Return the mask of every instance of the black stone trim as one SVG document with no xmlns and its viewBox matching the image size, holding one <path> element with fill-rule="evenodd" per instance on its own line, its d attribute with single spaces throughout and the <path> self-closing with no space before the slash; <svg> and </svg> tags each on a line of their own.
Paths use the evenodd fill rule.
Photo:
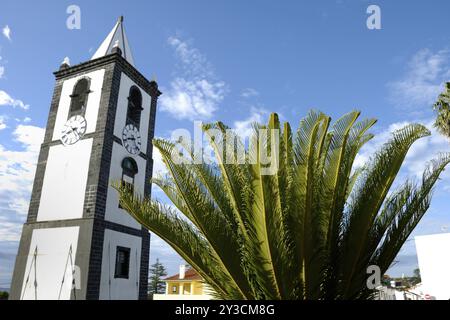
<svg viewBox="0 0 450 320">
<path fill-rule="evenodd" d="M 107 192 L 109 185 L 109 175 L 111 163 L 113 141 L 107 137 L 113 136 L 116 109 L 119 90 L 121 73 L 114 63 L 106 66 L 96 126 L 97 130 L 94 134 L 93 139 L 94 139 L 92 149 L 85 197 L 84 212 L 84 217 L 95 217 L 100 219 L 104 219 L 106 207 L 106 202 Z"/>
<path fill-rule="evenodd" d="M 89 71 L 93 69 L 98 69 L 104 66 L 108 65 L 112 62 L 114 62 L 118 65 L 120 65 L 122 71 L 128 76 L 148 94 L 152 96 L 153 91 L 155 90 L 154 86 L 154 82 L 148 80 L 133 66 L 123 57 L 118 53 L 114 53 L 86 62 L 61 70 L 54 72 L 56 79 L 62 79 L 67 78 L 74 75 L 78 76 L 80 72 L 85 70 Z"/>
<path fill-rule="evenodd" d="M 158 89 L 156 82 L 152 83 L 152 89 L 150 93 L 151 98 L 150 113 L 148 125 L 147 148 L 147 156 L 144 191 L 144 196 L 151 198 L 151 181 L 153 166 L 153 157 L 152 159 L 153 146 L 152 141 L 154 136 L 157 101 L 161 93 Z M 139 295 L 141 300 L 146 300 L 148 293 L 148 274 L 150 251 L 150 239 L 151 235 L 145 227 L 142 227 L 142 232 L 146 234 L 142 238 L 140 278 Z"/>
<path fill-rule="evenodd" d="M 139 156 L 145 160 L 146 161 L 148 161 L 148 159 L 147 155 L 142 152 L 141 153 L 140 151 Z"/>
<path fill-rule="evenodd" d="M 123 146 L 122 140 L 118 137 L 115 135 L 113 137 L 114 142 L 118 143 L 119 145 Z"/>
<path fill-rule="evenodd" d="M 100 221 L 104 226 L 107 229 L 115 231 L 122 233 L 131 235 L 139 237 L 141 237 L 144 233 L 142 229 L 137 229 L 127 226 L 123 225 L 107 220 Z"/>
<path fill-rule="evenodd" d="M 25 279 L 26 266 L 28 255 L 29 249 L 31 244 L 32 230 L 29 230 L 30 228 L 28 224 L 24 224 L 22 230 L 20 242 L 17 256 L 16 256 L 14 269 L 12 279 L 9 300 L 20 300 L 23 283 Z"/>
<path fill-rule="evenodd" d="M 148 300 L 148 277 L 149 267 L 150 245 L 150 240 L 151 236 L 150 232 L 146 229 L 142 227 L 142 231 L 141 254 L 140 274 L 139 287 L 139 300 Z"/>
<path fill-rule="evenodd" d="M 83 216 L 95 218 L 93 229 L 89 263 L 89 268 L 86 299 L 95 300 L 99 300 L 104 238 L 104 227 L 103 222 L 105 215 L 108 188 L 113 144 L 113 140 L 107 138 L 113 136 L 114 125 L 121 78 L 121 71 L 114 62 L 104 67 L 105 71 L 100 102 L 95 135 L 92 149 L 85 198 Z"/>
<path fill-rule="evenodd" d="M 104 234 L 105 230 L 104 226 L 101 220 L 95 219 L 93 225 L 92 232 L 92 236 L 89 260 L 88 275 L 86 290 L 86 300 L 99 300 L 100 289 L 101 275 L 102 264 L 103 254 Z"/>
<path fill-rule="evenodd" d="M 43 221 L 39 221 L 31 223 L 25 223 L 24 226 L 32 226 L 34 230 L 35 229 L 43 229 L 56 228 L 69 227 L 78 226 L 80 225 L 80 221 L 92 221 L 92 219 L 78 218 L 73 218 L 75 219 L 59 220 Z"/>
<path fill-rule="evenodd" d="M 156 90 L 153 91 L 151 96 L 150 117 L 149 116 L 147 147 L 147 155 L 148 159 L 147 163 L 144 192 L 146 196 L 151 197 L 151 186 L 152 186 L 151 182 L 153 167 L 153 144 L 152 142 L 154 137 L 156 114 L 157 104 L 158 98 L 161 93 L 157 88 L 156 84 Z"/>
<path fill-rule="evenodd" d="M 78 142 L 77 140 L 77 144 L 80 140 L 81 141 L 94 138 L 98 135 L 97 134 L 96 132 L 91 132 L 82 136 Z M 52 141 L 44 143 L 43 142 L 43 146 L 48 146 L 50 147 L 59 145 L 63 145 L 64 144 L 60 141 L 62 140 L 52 140 Z"/>
<path fill-rule="evenodd" d="M 47 122 L 46 131 L 43 144 L 44 143 L 51 141 L 54 133 L 54 127 L 56 122 L 56 118 L 61 97 L 62 89 L 64 81 L 65 80 L 59 79 L 57 80 L 56 80 L 54 92 L 51 103 Z"/>
</svg>

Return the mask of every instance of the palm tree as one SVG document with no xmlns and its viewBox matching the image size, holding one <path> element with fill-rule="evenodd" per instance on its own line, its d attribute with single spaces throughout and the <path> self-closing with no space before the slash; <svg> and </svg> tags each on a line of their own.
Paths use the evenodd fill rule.
<svg viewBox="0 0 450 320">
<path fill-rule="evenodd" d="M 434 126 L 438 131 L 438 132 L 447 137 L 450 138 L 450 83 L 446 83 L 446 87 L 444 92 L 440 94 L 437 100 L 433 106 L 433 109 L 437 112 L 437 117 L 435 121 Z"/>
<path fill-rule="evenodd" d="M 312 111 L 300 122 L 297 134 L 293 136 L 289 122 L 281 130 L 278 115 L 272 114 L 267 126 L 255 125 L 255 130 L 272 129 L 281 131 L 278 150 L 269 137 L 254 135 L 255 148 L 245 147 L 245 161 L 238 162 L 239 151 L 244 149 L 243 141 L 235 145 L 236 136 L 221 122 L 203 126 L 203 130 L 215 152 L 215 164 L 181 162 L 173 160 L 180 155 L 179 145 L 183 146 L 182 159 L 194 159 L 197 155 L 191 149 L 190 142 L 181 140 L 176 143 L 159 139 L 154 140 L 154 146 L 159 149 L 168 171 L 167 176 L 152 180 L 172 200 L 173 206 L 150 200 L 132 192 L 126 185 L 114 184 L 120 195 L 121 206 L 143 225 L 163 239 L 195 269 L 215 291 L 218 298 L 227 299 L 369 299 L 374 292 L 366 286 L 368 266 L 379 266 L 382 276 L 389 267 L 399 251 L 430 205 L 432 189 L 442 171 L 450 161 L 450 155 L 441 155 L 428 166 L 419 185 L 409 180 L 395 190 L 391 188 L 409 149 L 415 141 L 430 134 L 423 125 L 413 124 L 393 133 L 392 139 L 383 146 L 364 168 L 354 168 L 353 164 L 360 148 L 374 136 L 367 132 L 377 120 L 367 119 L 358 122 L 359 111 L 346 114 L 331 125 L 331 119 L 323 113 Z M 260 154 L 265 150 L 272 152 L 278 168 L 272 176 L 265 174 Z"/>
</svg>

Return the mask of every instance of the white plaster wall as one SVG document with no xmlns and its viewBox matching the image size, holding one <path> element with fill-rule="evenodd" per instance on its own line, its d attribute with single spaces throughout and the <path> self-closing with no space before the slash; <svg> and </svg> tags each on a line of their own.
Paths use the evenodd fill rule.
<svg viewBox="0 0 450 320">
<path fill-rule="evenodd" d="M 38 214 L 37 221 L 50 221 L 57 220 L 81 218 L 83 214 L 83 208 L 89 168 L 89 163 L 93 140 L 91 139 L 87 139 L 76 142 L 78 143 L 69 146 L 57 145 L 50 148 L 45 172 Z"/>
<path fill-rule="evenodd" d="M 77 248 L 77 244 L 79 231 L 79 227 L 67 227 L 63 228 L 39 229 L 33 230 L 30 249 L 27 260 L 22 288 L 21 297 L 25 300 L 33 300 L 36 298 L 39 300 L 69 300 L 71 295 L 72 273 L 70 262 L 67 263 L 71 245 L 72 247 L 72 258 L 74 264 Z M 33 262 L 34 252 L 37 246 L 36 268 Z M 37 298 L 35 291 L 34 283 L 35 279 L 37 283 Z M 29 273 L 29 279 L 28 284 L 26 281 Z M 64 276 L 64 286 L 61 285 Z"/>
<path fill-rule="evenodd" d="M 126 118 L 128 103 L 128 99 L 130 88 L 134 85 L 140 88 L 139 86 L 132 81 L 129 77 L 122 73 L 121 78 L 118 101 L 115 123 L 114 133 L 117 137 L 122 138 L 122 131 L 125 126 L 126 122 Z M 151 98 L 144 90 L 140 89 L 142 96 L 142 106 L 144 110 L 142 110 L 140 124 L 141 145 L 141 152 L 147 153 L 147 140 L 149 132 L 148 127 L 150 114 L 151 102 Z"/>
<path fill-rule="evenodd" d="M 100 300 L 137 300 L 139 295 L 139 281 L 141 250 L 141 238 L 107 229 L 105 231 L 102 264 L 101 280 L 100 287 Z M 115 270 L 116 252 L 117 246 L 130 248 L 129 279 L 114 278 Z"/>
<path fill-rule="evenodd" d="M 124 210 L 119 208 L 119 201 L 118 192 L 111 186 L 111 182 L 120 181 L 122 177 L 122 166 L 121 168 L 122 160 L 126 157 L 130 157 L 134 159 L 138 166 L 138 174 L 135 176 L 134 187 L 135 192 L 143 193 L 145 185 L 145 174 L 146 162 L 142 157 L 129 154 L 124 147 L 119 144 L 114 142 L 111 163 L 109 178 L 110 180 L 110 184 L 108 188 L 106 209 L 105 218 L 106 220 L 138 229 L 141 228 L 140 224 L 130 215 Z"/>
<path fill-rule="evenodd" d="M 105 70 L 101 69 L 82 75 L 64 81 L 63 85 L 57 113 L 53 136 L 52 140 L 59 140 L 64 126 L 67 120 L 69 112 L 71 99 L 70 96 L 73 92 L 73 89 L 78 80 L 84 77 L 90 78 L 91 82 L 90 88 L 91 92 L 89 95 L 86 110 L 85 117 L 87 124 L 86 133 L 95 132 L 96 129 L 97 119 L 99 108 Z"/>
<path fill-rule="evenodd" d="M 450 299 L 450 249 L 450 233 L 445 234 L 440 234 L 424 236 L 417 236 L 415 239 L 417 253 L 424 294 L 428 294 L 435 297 L 439 300 L 446 300 Z"/>
</svg>

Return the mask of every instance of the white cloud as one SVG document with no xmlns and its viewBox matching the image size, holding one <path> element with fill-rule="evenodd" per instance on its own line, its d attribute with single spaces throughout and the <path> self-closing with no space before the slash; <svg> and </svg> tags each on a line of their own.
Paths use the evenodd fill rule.
<svg viewBox="0 0 450 320">
<path fill-rule="evenodd" d="M 44 138 L 45 130 L 44 128 L 28 125 L 18 125 L 14 133 L 17 142 L 19 142 L 29 151 L 38 153 L 40 149 L 40 146 Z"/>
<path fill-rule="evenodd" d="M 205 56 L 187 42 L 175 37 L 170 37 L 168 40 L 169 45 L 174 49 L 178 63 L 180 74 L 172 80 L 169 88 L 163 88 L 164 94 L 160 99 L 160 104 L 161 110 L 167 112 L 177 119 L 201 120 L 211 118 L 224 98 L 227 90 L 224 82 L 216 79 L 211 65 L 207 60 Z"/>
<path fill-rule="evenodd" d="M 20 235 L 21 225 L 26 217 L 38 157 L 40 146 L 43 140 L 45 129 L 29 125 L 18 125 L 13 133 L 13 140 L 20 145 L 20 150 L 12 150 L 7 148 L 0 144 L 0 241 L 9 241 L 18 240 Z"/>
<path fill-rule="evenodd" d="M 400 79 L 387 85 L 390 90 L 390 98 L 393 103 L 399 107 L 406 109 L 425 108 L 431 106 L 439 95 L 443 90 L 445 82 L 449 80 L 450 74 L 450 50 L 441 50 L 437 52 L 433 52 L 428 49 L 423 49 L 414 55 L 408 64 L 405 75 Z"/>
<path fill-rule="evenodd" d="M 0 216 L 0 241 L 19 241 L 20 239 L 20 235 L 22 227 L 22 223 L 11 222 L 5 217 Z M 3 212 L 3 208 L 0 208 L 2 210 Z"/>
<path fill-rule="evenodd" d="M 204 119 L 210 119 L 217 109 L 218 105 L 224 98 L 224 82 L 211 82 L 205 79 L 197 80 L 189 80 L 182 78 L 177 78 L 171 82 L 171 87 L 160 97 L 161 106 L 161 110 L 168 112 L 174 117 L 178 119 L 187 119 L 191 120 Z"/>
<path fill-rule="evenodd" d="M 22 121 L 25 123 L 27 123 L 31 122 L 32 119 L 29 117 L 25 117 Z"/>
<path fill-rule="evenodd" d="M 5 73 L 5 67 L 1 65 L 0 66 L 0 79 L 2 79 Z M 0 55 L 0 61 L 2 61 L 2 57 Z"/>
<path fill-rule="evenodd" d="M 185 41 L 177 37 L 168 37 L 168 44 L 172 47 L 175 52 L 175 55 L 178 60 L 178 66 L 182 69 L 185 74 L 195 78 L 200 77 L 207 77 L 211 78 L 214 77 L 213 67 L 204 54 L 203 54 L 196 48 L 192 46 L 192 41 Z"/>
<path fill-rule="evenodd" d="M 241 93 L 241 97 L 246 98 L 254 97 L 259 96 L 259 92 L 255 89 L 251 88 L 245 88 L 247 89 L 243 89 Z"/>
<path fill-rule="evenodd" d="M 258 123 L 266 123 L 268 119 L 269 111 L 261 108 L 252 107 L 250 116 L 244 120 L 234 122 L 234 128 L 233 128 L 237 135 L 243 139 L 250 137 L 253 131 L 252 126 L 255 122 Z"/>
<path fill-rule="evenodd" d="M 4 116 L 0 116 L 0 131 L 6 128 L 7 128 L 5 121 L 5 117 Z"/>
<path fill-rule="evenodd" d="M 438 133 L 436 131 L 433 127 L 433 120 L 423 120 L 425 121 L 401 122 L 393 123 L 387 128 L 376 134 L 374 138 L 365 145 L 355 159 L 355 167 L 360 167 L 370 159 L 392 136 L 392 132 L 401 128 L 411 123 L 420 123 L 426 126 L 431 132 L 431 136 L 425 137 L 415 142 L 410 149 L 406 157 L 402 167 L 402 173 L 411 177 L 421 178 L 428 162 L 434 158 L 436 158 L 439 153 L 449 152 L 450 141 Z"/>
<path fill-rule="evenodd" d="M 9 94 L 2 90 L 0 90 L 0 106 L 9 106 L 18 107 L 26 110 L 29 109 L 29 105 L 20 100 L 12 98 Z"/>
<path fill-rule="evenodd" d="M 155 177 L 159 175 L 164 175 L 167 173 L 167 169 L 164 163 L 163 162 L 161 154 L 157 148 L 155 147 L 153 147 L 153 151 L 152 156 L 154 162 L 153 163 L 153 176 Z"/>
<path fill-rule="evenodd" d="M 3 35 L 9 40 L 11 41 L 11 30 L 7 24 L 2 30 Z"/>
</svg>

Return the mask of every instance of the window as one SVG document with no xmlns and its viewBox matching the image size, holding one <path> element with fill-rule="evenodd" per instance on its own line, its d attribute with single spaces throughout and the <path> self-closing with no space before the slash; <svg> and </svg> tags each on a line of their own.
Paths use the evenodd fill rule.
<svg viewBox="0 0 450 320">
<path fill-rule="evenodd" d="M 116 252 L 116 256 L 115 273 L 114 277 L 117 278 L 121 278 L 128 279 L 129 275 L 130 252 L 130 248 L 127 248 L 118 246 Z"/>
<path fill-rule="evenodd" d="M 122 178 L 121 180 L 123 185 L 127 184 L 131 189 L 133 192 L 134 190 L 134 180 L 135 176 L 138 172 L 138 167 L 136 161 L 132 158 L 128 157 L 123 159 L 122 164 Z M 119 208 L 121 208 L 120 203 L 119 204 Z"/>
<path fill-rule="evenodd" d="M 142 105 L 142 97 L 141 92 L 139 88 L 135 86 L 131 86 L 129 94 L 128 101 L 127 115 L 126 124 L 133 124 L 138 130 L 140 126 L 141 112 L 143 110 Z"/>
<path fill-rule="evenodd" d="M 178 289 L 178 286 L 177 285 L 173 285 L 172 288 L 172 293 L 177 293 Z"/>
<path fill-rule="evenodd" d="M 88 98 L 90 92 L 90 80 L 87 78 L 83 78 L 78 81 L 74 87 L 72 94 L 70 95 L 71 99 L 69 114 L 69 118 L 75 115 L 82 115 L 84 116 L 87 104 Z"/>
<path fill-rule="evenodd" d="M 122 182 L 125 183 L 130 184 L 132 188 L 134 185 L 134 180 L 135 176 L 138 172 L 138 167 L 136 162 L 133 158 L 127 157 L 123 159 L 122 164 Z"/>
</svg>

